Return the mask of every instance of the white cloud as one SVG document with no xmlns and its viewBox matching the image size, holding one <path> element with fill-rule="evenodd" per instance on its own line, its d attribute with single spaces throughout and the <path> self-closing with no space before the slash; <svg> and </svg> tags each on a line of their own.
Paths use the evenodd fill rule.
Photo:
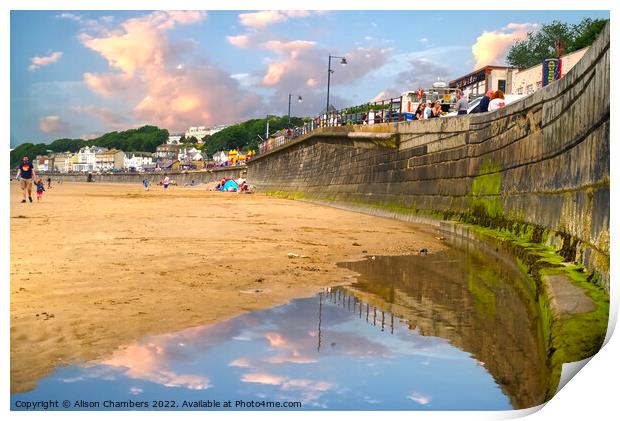
<svg viewBox="0 0 620 421">
<path fill-rule="evenodd" d="M 474 67 L 476 69 L 487 65 L 500 64 L 504 64 L 507 53 L 511 46 L 516 42 L 525 39 L 528 33 L 534 31 L 538 28 L 538 24 L 530 23 L 509 23 L 499 31 L 485 31 L 479 36 L 474 44 L 471 48 L 472 53 L 476 61 Z"/>
<path fill-rule="evenodd" d="M 39 56 L 32 57 L 30 60 L 31 64 L 28 68 L 29 71 L 35 71 L 44 66 L 57 62 L 62 56 L 63 52 L 57 51 L 50 54 L 51 55 L 41 57 Z"/>
<path fill-rule="evenodd" d="M 51 116 L 46 116 L 39 119 L 39 128 L 41 132 L 48 134 L 54 134 L 61 135 L 69 133 L 70 125 L 66 122 L 62 121 L 60 116 L 56 115 L 49 115 Z"/>
</svg>

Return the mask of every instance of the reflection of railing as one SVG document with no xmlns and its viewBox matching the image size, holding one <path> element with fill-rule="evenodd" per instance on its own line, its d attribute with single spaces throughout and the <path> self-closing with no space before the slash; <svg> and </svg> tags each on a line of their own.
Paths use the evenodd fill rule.
<svg viewBox="0 0 620 421">
<path fill-rule="evenodd" d="M 307 134 L 319 128 L 330 127 L 335 127 L 349 125 L 370 125 L 384 123 L 390 123 L 410 120 L 414 120 L 414 112 L 406 112 L 403 110 L 401 97 L 382 100 L 340 110 L 332 111 L 316 117 L 302 126 L 289 129 L 286 134 L 268 139 L 258 145 L 258 153 L 261 154 L 269 152 L 292 141 L 296 138 Z"/>
<path fill-rule="evenodd" d="M 399 317 L 376 306 L 363 302 L 355 296 L 351 294 L 347 294 L 343 288 L 338 287 L 336 288 L 327 288 L 326 292 L 321 292 L 319 296 L 319 322 L 322 318 L 322 307 L 323 299 L 356 315 L 361 319 L 365 319 L 367 323 L 380 328 L 383 333 L 388 325 L 390 334 L 394 333 L 395 318 L 399 320 Z M 320 325 L 319 325 L 319 342 L 321 338 Z M 407 328 L 412 328 L 409 324 Z M 320 351 L 320 341 L 318 348 Z"/>
</svg>

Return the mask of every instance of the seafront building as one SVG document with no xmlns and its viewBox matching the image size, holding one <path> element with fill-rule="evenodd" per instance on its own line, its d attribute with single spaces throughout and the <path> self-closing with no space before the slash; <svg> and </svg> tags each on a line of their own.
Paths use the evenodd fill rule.
<svg viewBox="0 0 620 421">
<path fill-rule="evenodd" d="M 96 154 L 96 160 L 95 171 L 105 171 L 120 170 L 124 168 L 124 163 L 125 153 L 122 151 L 113 149 L 111 150 L 105 150 L 100 152 Z"/>
<path fill-rule="evenodd" d="M 542 88 L 542 64 L 540 64 L 529 68 L 520 70 L 512 76 L 512 88 L 510 94 L 529 95 Z M 586 53 L 589 47 L 587 47 L 562 56 L 561 57 L 561 72 L 560 77 L 562 77 L 568 73 Z"/>
<path fill-rule="evenodd" d="M 199 150 L 194 147 L 184 147 L 179 149 L 178 159 L 181 161 L 196 161 L 203 160 L 203 153 Z"/>
<path fill-rule="evenodd" d="M 178 159 L 180 147 L 178 144 L 169 144 L 161 144 L 156 147 L 156 151 L 154 155 L 155 159 L 158 161 L 165 159 L 174 160 Z"/>
<path fill-rule="evenodd" d="M 195 137 L 198 141 L 198 143 L 203 143 L 203 139 L 206 135 L 210 136 L 222 130 L 229 125 L 218 125 L 216 126 L 208 127 L 204 126 L 190 127 L 184 134 L 185 138 Z"/>
<path fill-rule="evenodd" d="M 218 165 L 222 165 L 228 161 L 228 153 L 223 151 L 218 151 L 220 152 L 217 152 L 213 155 L 212 160 Z"/>
<path fill-rule="evenodd" d="M 476 97 L 482 95 L 489 90 L 501 90 L 508 94 L 528 95 L 533 93 L 543 87 L 542 81 L 543 63 L 525 69 L 521 69 L 514 67 L 488 65 L 474 71 L 449 82 L 449 87 L 462 90 L 469 97 Z M 573 68 L 576 64 L 584 55 L 587 51 L 589 47 L 587 47 L 559 57 L 561 58 L 561 71 L 560 78 Z"/>
<path fill-rule="evenodd" d="M 150 169 L 154 168 L 153 154 L 148 152 L 130 152 L 125 155 L 123 165 L 124 169 L 129 170 L 133 170 L 141 172 Z"/>
<path fill-rule="evenodd" d="M 50 166 L 50 157 L 49 157 L 45 155 L 41 156 L 36 156 L 34 160 L 34 167 L 35 171 L 40 172 L 46 172 L 49 170 Z"/>
<path fill-rule="evenodd" d="M 179 145 L 180 143 L 180 141 L 183 136 L 183 134 L 170 134 L 166 143 L 168 144 L 172 144 Z"/>
</svg>

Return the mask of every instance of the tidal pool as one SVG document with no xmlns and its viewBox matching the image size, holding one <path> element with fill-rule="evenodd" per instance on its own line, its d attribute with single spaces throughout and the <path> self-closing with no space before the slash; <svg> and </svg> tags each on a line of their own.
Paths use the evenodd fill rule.
<svg viewBox="0 0 620 421">
<path fill-rule="evenodd" d="M 528 294 L 527 283 L 518 270 L 498 257 L 490 257 L 477 249 L 455 242 L 448 251 L 424 256 L 377 257 L 343 265 L 361 274 L 353 286 L 332 288 L 313 297 L 294 300 L 285 305 L 244 315 L 219 323 L 141 339 L 118 349 L 106 358 L 81 365 L 59 368 L 50 376 L 39 381 L 36 390 L 11 395 L 11 409 L 20 411 L 29 402 L 58 401 L 58 410 L 196 409 L 207 410 L 278 409 L 329 410 L 502 410 L 537 405 L 544 400 L 548 376 L 542 347 L 540 321 Z"/>
</svg>

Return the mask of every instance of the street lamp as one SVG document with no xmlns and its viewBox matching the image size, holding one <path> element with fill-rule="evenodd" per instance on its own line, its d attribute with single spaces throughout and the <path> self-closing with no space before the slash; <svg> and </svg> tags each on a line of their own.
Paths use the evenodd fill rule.
<svg viewBox="0 0 620 421">
<path fill-rule="evenodd" d="M 290 128 L 291 110 L 291 99 L 293 94 L 289 93 L 288 98 L 288 124 Z M 301 95 L 298 95 L 298 101 L 300 104 L 303 100 Z"/>
<path fill-rule="evenodd" d="M 327 92 L 327 99 L 326 112 L 326 116 L 329 112 L 329 101 L 330 85 L 331 73 L 332 73 L 335 71 L 331 69 L 331 59 L 333 58 L 337 58 L 341 59 L 340 64 L 343 66 L 347 64 L 346 58 L 344 57 L 336 56 L 332 56 L 330 53 L 328 60 L 328 71 Z"/>
</svg>

